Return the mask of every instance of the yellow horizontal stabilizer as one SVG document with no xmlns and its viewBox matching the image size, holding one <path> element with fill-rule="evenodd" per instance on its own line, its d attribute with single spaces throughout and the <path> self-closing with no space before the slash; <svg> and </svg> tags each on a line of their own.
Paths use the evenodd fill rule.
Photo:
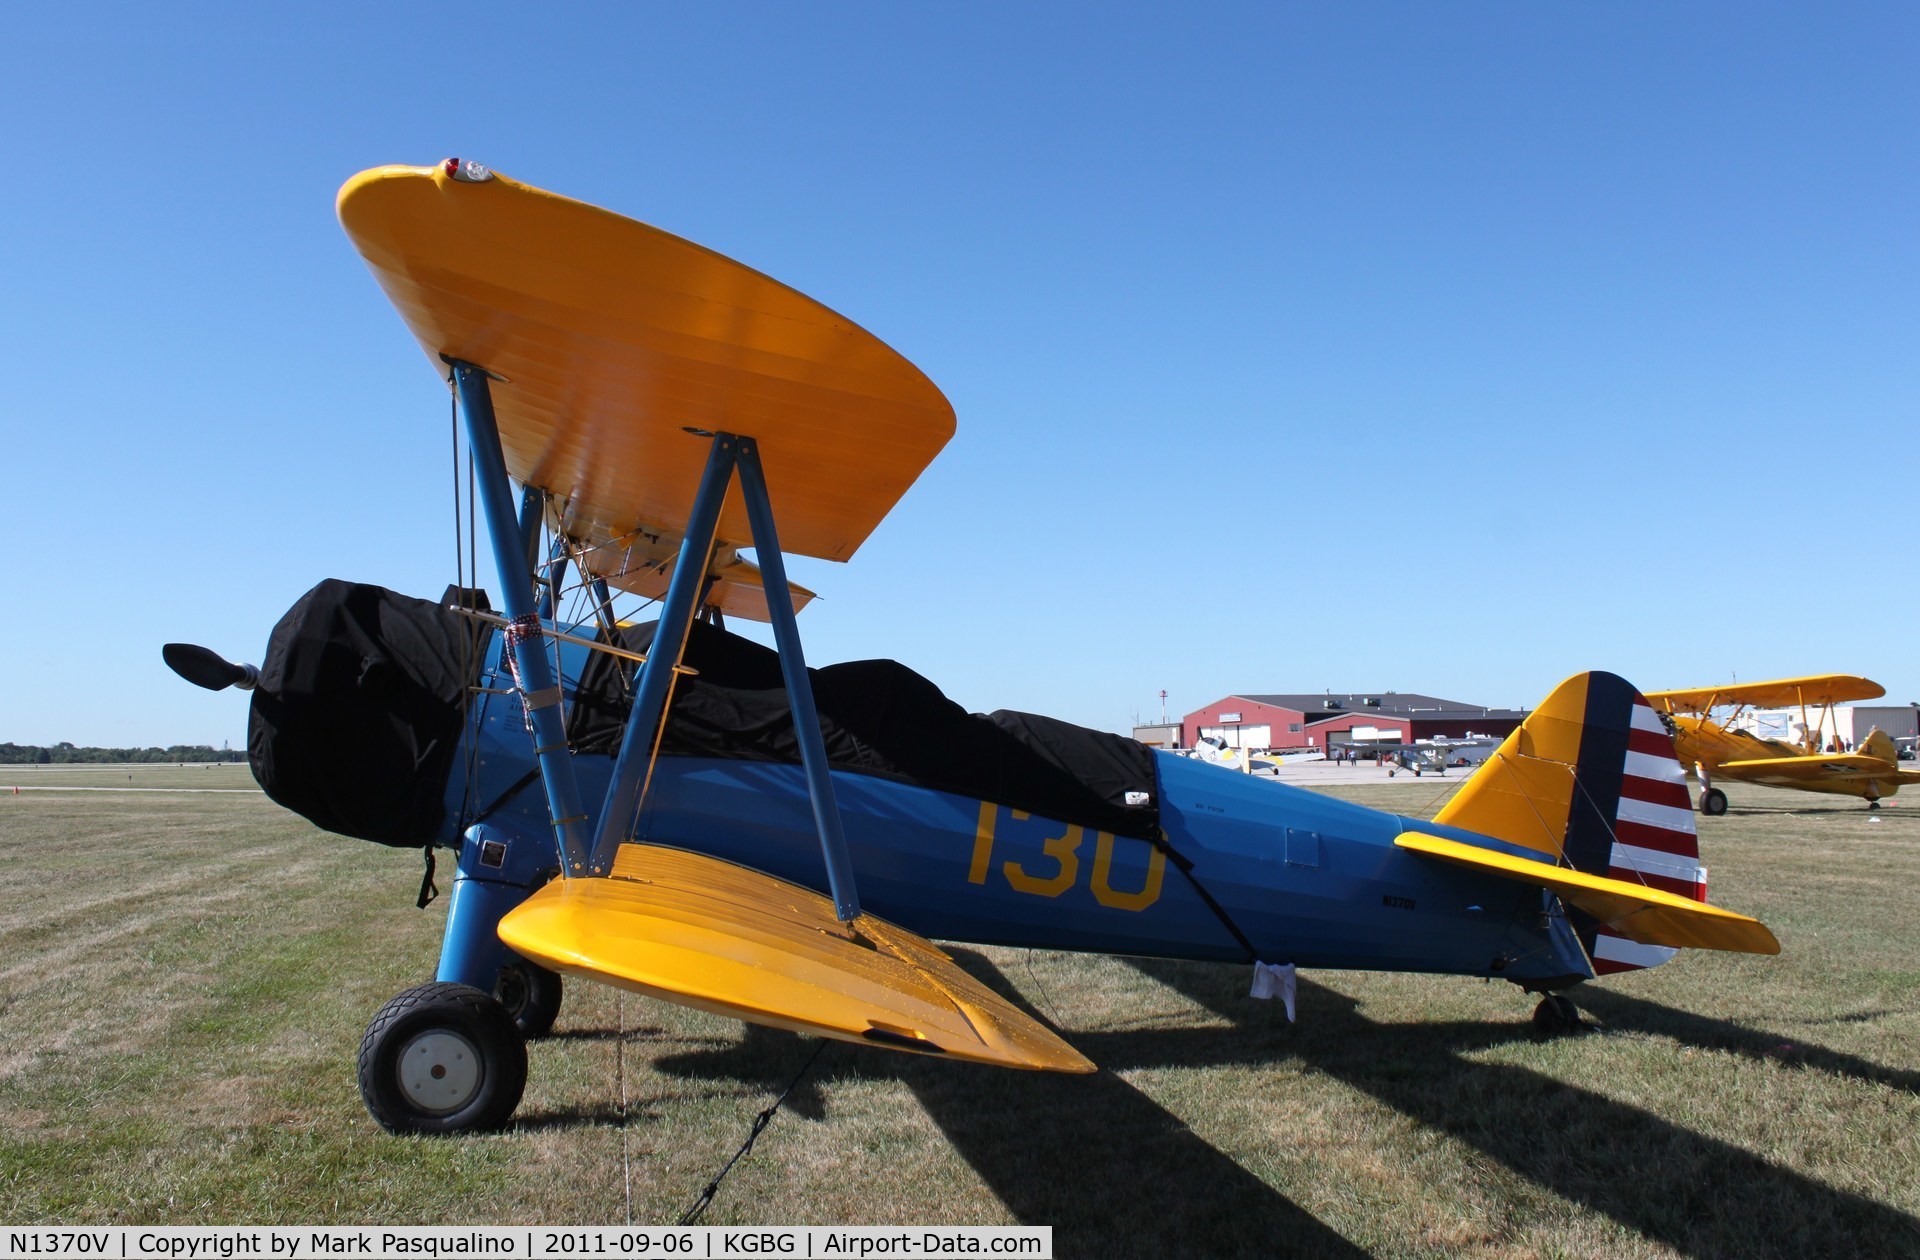
<svg viewBox="0 0 1920 1260">
<path fill-rule="evenodd" d="M 1670 712 L 1704 713 L 1713 708 L 1736 705 L 1750 705 L 1765 708 L 1816 706 L 1877 698 L 1885 695 L 1885 687 L 1860 676 L 1830 674 L 1745 683 L 1730 683 L 1722 686 L 1650 692 L 1644 694 L 1655 708 Z"/>
<path fill-rule="evenodd" d="M 623 845 L 612 876 L 551 881 L 501 921 L 498 935 L 510 948 L 547 967 L 714 1013 L 808 1034 L 1009 1067 L 1087 1073 L 1096 1066 L 1039 1023 L 986 988 L 927 940 L 867 914 L 843 925 L 828 898 L 792 883 L 716 858 L 662 846 Z"/>
<path fill-rule="evenodd" d="M 1646 944 L 1777 955 L 1780 946 L 1770 931 L 1758 920 L 1628 881 L 1593 875 L 1417 832 L 1406 832 L 1396 837 L 1395 845 L 1435 858 L 1513 880 L 1546 887 L 1623 937 Z"/>
</svg>

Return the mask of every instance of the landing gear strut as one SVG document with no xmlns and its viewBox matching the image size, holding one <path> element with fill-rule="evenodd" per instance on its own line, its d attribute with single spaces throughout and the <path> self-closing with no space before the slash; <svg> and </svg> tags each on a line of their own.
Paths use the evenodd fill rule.
<svg viewBox="0 0 1920 1260">
<path fill-rule="evenodd" d="M 1546 994 L 1541 1000 L 1532 1014 L 1532 1024 L 1536 1032 L 1548 1037 L 1556 1037 L 1580 1030 L 1584 1025 L 1579 1010 L 1572 1000 L 1563 994 Z"/>
<path fill-rule="evenodd" d="M 1711 772 L 1705 762 L 1695 762 L 1695 769 L 1702 789 L 1699 802 L 1699 813 L 1708 816 L 1720 816 L 1725 814 L 1727 809 L 1727 798 L 1723 792 L 1712 786 Z"/>
</svg>

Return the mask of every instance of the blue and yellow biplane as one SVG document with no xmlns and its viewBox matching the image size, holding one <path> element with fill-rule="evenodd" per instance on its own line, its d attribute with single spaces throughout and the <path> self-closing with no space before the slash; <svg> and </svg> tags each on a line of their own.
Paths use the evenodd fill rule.
<svg viewBox="0 0 1920 1260">
<path fill-rule="evenodd" d="M 1029 713 L 967 714 L 917 674 L 887 660 L 807 668 L 795 615 L 811 595 L 787 581 L 785 555 L 847 561 L 955 432 L 950 404 L 915 366 L 848 319 L 756 271 L 663 231 L 456 161 L 362 172 L 338 194 L 345 231 L 458 401 L 503 607 L 458 581 L 437 601 L 342 581 L 321 582 L 280 621 L 257 669 L 178 643 L 164 655 L 190 682 L 252 689 L 249 758 L 268 795 L 328 830 L 400 846 L 458 855 L 437 979 L 398 996 L 373 1018 L 359 1053 L 359 1084 L 372 1116 L 393 1132 L 461 1133 L 507 1123 L 527 1079 L 526 1040 L 549 1030 L 567 975 L 802 1033 L 999 1066 L 1087 1073 L 1095 1067 L 1056 1034 L 955 965 L 933 939 L 1166 957 L 1503 978 L 1542 996 L 1534 1020 L 1549 1029 L 1579 1020 L 1564 991 L 1599 974 L 1657 964 L 1686 946 L 1773 954 L 1778 944 L 1759 921 L 1707 905 L 1690 804 L 1669 735 L 1646 700 L 1618 676 L 1586 672 L 1564 681 L 1430 822 L 1216 769 Z M 640 625 L 615 613 L 615 591 L 659 600 L 657 620 Z M 726 617 L 770 621 L 777 650 L 726 631 Z"/>
</svg>

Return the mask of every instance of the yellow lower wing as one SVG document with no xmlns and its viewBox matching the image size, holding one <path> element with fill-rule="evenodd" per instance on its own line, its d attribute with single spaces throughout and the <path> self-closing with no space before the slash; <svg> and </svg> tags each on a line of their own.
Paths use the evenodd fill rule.
<svg viewBox="0 0 1920 1260">
<path fill-rule="evenodd" d="M 1779 943 L 1760 921 L 1660 890 L 1618 879 L 1593 875 L 1421 833 L 1407 832 L 1396 837 L 1396 846 L 1501 877 L 1548 888 L 1623 937 L 1646 944 L 1768 954 L 1779 954 Z"/>
<path fill-rule="evenodd" d="M 1920 773 L 1899 770 L 1883 759 L 1863 754 L 1809 754 L 1775 758 L 1754 758 L 1724 762 L 1714 768 L 1740 774 L 1762 774 L 1787 779 L 1818 779 L 1841 778 L 1876 779 L 1892 783 L 1920 783 Z"/>
<path fill-rule="evenodd" d="M 663 600 L 670 584 L 681 540 L 678 536 L 639 536 L 636 532 L 597 546 L 582 546 L 575 559 L 586 572 L 603 578 L 616 587 L 651 600 Z M 761 569 L 730 548 L 715 556 L 708 575 L 713 579 L 706 591 L 704 602 L 729 616 L 764 622 L 770 621 Z M 789 582 L 792 610 L 797 614 L 817 596 L 811 589 Z M 555 512 L 561 530 L 567 525 L 564 512 Z"/>
<path fill-rule="evenodd" d="M 519 954 L 555 970 L 611 984 L 698 1009 L 799 1032 L 1010 1067 L 1085 1073 L 1097 1068 L 1049 1030 L 986 988 L 925 939 L 864 913 L 850 924 L 838 922 L 830 899 L 792 883 L 712 857 L 660 846 L 624 845 L 609 878 L 553 880 L 501 920 L 498 936 Z"/>
</svg>

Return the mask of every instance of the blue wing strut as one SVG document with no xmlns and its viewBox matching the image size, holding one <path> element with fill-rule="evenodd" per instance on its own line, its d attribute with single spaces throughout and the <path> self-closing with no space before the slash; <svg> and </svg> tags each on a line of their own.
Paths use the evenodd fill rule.
<svg viewBox="0 0 1920 1260">
<path fill-rule="evenodd" d="M 493 547 L 508 625 L 506 648 L 519 680 L 552 822 L 560 872 L 566 878 L 603 877 L 610 872 L 620 844 L 632 835 L 647 793 L 658 736 L 708 569 L 722 506 L 737 470 L 796 728 L 813 816 L 838 919 L 851 922 L 861 911 L 820 730 L 762 464 L 754 439 L 723 432 L 710 435 L 711 446 L 649 653 L 637 679 L 636 695 L 593 833 L 567 745 L 559 688 L 540 630 L 551 604 L 535 598 L 531 558 L 540 492 L 527 488 L 516 511 L 484 368 L 455 360 L 452 372 L 473 455 L 478 494 Z M 482 870 L 483 845 L 470 833 L 462 851 L 437 978 L 490 990 L 508 953 L 496 937 L 499 920 L 540 884 L 542 864 L 516 860 L 510 870 Z"/>
</svg>

